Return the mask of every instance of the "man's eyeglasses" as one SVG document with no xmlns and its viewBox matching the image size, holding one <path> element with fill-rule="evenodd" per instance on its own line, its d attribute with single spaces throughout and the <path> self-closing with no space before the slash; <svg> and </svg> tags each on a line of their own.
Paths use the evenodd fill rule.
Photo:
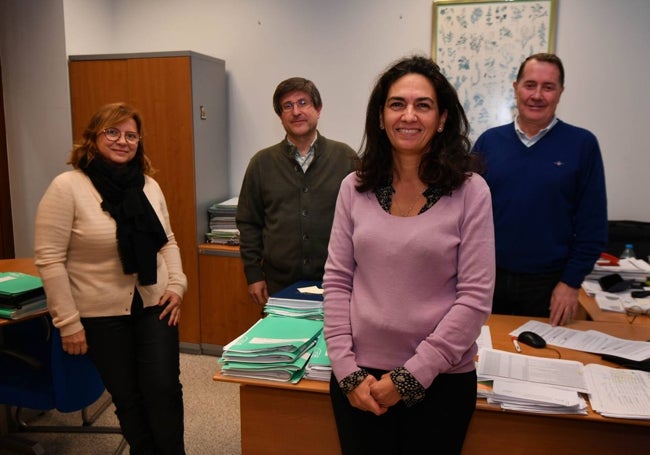
<svg viewBox="0 0 650 455">
<path fill-rule="evenodd" d="M 105 128 L 103 132 L 107 140 L 113 142 L 119 140 L 122 135 L 122 133 L 119 129 L 115 128 Z M 139 134 L 135 132 L 127 132 L 129 131 L 123 133 L 126 142 L 130 144 L 138 144 L 141 138 Z"/>
<path fill-rule="evenodd" d="M 304 109 L 312 105 L 311 101 L 310 101 L 306 99 L 300 99 L 295 102 L 288 101 L 282 104 L 281 107 L 283 112 L 286 112 L 293 111 L 294 107 L 299 109 L 300 110 Z"/>
<path fill-rule="evenodd" d="M 627 306 L 625 309 L 625 313 L 629 323 L 633 323 L 636 318 L 641 315 L 650 316 L 650 307 L 643 307 L 636 305 L 632 306 Z"/>
</svg>

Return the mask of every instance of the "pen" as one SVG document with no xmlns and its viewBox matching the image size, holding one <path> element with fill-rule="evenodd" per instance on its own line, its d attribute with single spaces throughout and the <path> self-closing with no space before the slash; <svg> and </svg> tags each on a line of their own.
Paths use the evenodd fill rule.
<svg viewBox="0 0 650 455">
<path fill-rule="evenodd" d="M 521 352 L 521 348 L 516 338 L 513 337 L 512 340 L 513 343 L 516 351 L 519 352 Z"/>
</svg>

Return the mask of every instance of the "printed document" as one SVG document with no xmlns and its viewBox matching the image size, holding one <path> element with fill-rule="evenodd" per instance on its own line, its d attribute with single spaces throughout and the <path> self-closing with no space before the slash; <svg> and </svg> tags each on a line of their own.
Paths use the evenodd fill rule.
<svg viewBox="0 0 650 455">
<path fill-rule="evenodd" d="M 595 330 L 578 330 L 560 326 L 555 326 L 535 320 L 530 320 L 509 334 L 515 336 L 524 331 L 532 331 L 543 337 L 547 344 L 591 353 L 612 355 L 635 361 L 641 361 L 650 358 L 650 343 L 643 341 L 635 341 L 617 338 Z"/>
</svg>

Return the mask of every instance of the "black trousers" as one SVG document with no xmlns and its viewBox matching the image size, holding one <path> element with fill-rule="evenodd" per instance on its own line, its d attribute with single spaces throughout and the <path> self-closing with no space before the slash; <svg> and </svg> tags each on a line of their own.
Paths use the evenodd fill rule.
<svg viewBox="0 0 650 455">
<path fill-rule="evenodd" d="M 439 375 L 427 390 L 425 399 L 412 407 L 407 407 L 401 402 L 389 408 L 381 417 L 353 407 L 338 385 L 336 378 L 332 375 L 330 383 L 330 395 L 343 455 L 406 455 L 423 454 L 456 455 L 461 453 L 466 433 L 476 405 L 476 396 L 477 380 L 476 371 L 465 373 Z M 385 372 L 374 370 L 367 370 L 378 379 Z"/>
<path fill-rule="evenodd" d="M 502 269 L 497 269 L 496 274 L 495 290 L 493 300 L 492 313 L 537 317 L 549 317 L 551 297 L 553 290 L 560 280 L 562 271 L 543 274 L 523 274 L 510 272 Z"/>
<path fill-rule="evenodd" d="M 159 306 L 142 309 L 142 300 L 136 290 L 132 306 L 132 314 L 128 316 L 82 318 L 89 347 L 89 356 L 96 366 L 108 391 L 112 397 L 123 434 L 130 446 L 130 454 L 184 455 L 184 415 L 182 391 L 180 380 L 178 327 L 168 327 L 168 318 L 158 320 L 163 308 Z"/>
</svg>

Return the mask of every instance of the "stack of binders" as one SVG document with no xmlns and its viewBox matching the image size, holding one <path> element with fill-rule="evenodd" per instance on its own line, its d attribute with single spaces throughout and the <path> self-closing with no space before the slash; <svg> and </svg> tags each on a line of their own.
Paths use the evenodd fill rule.
<svg viewBox="0 0 650 455">
<path fill-rule="evenodd" d="M 323 321 L 323 290 L 321 281 L 299 281 L 270 296 L 268 301 L 264 309 L 264 314 L 270 314 L 318 320 Z"/>
<path fill-rule="evenodd" d="M 239 231 L 236 226 L 235 216 L 239 197 L 235 197 L 222 202 L 212 204 L 208 209 L 208 227 L 209 231 L 206 234 L 206 243 L 226 245 L 239 245 Z"/>
<path fill-rule="evenodd" d="M 37 276 L 16 272 L 4 272 L 0 274 L 0 318 L 9 319 L 20 319 L 41 311 L 46 308 L 46 298 L 41 279 Z"/>
<path fill-rule="evenodd" d="M 329 382 L 332 370 L 330 361 L 328 356 L 323 332 L 321 333 L 316 344 L 312 350 L 312 353 L 306 366 L 304 378 L 312 380 L 324 381 Z"/>
<path fill-rule="evenodd" d="M 296 383 L 304 376 L 307 363 L 318 338 L 322 331 L 323 323 L 315 320 L 275 315 L 268 315 L 258 321 L 242 335 L 224 347 L 223 353 L 219 360 L 223 375 Z"/>
</svg>

